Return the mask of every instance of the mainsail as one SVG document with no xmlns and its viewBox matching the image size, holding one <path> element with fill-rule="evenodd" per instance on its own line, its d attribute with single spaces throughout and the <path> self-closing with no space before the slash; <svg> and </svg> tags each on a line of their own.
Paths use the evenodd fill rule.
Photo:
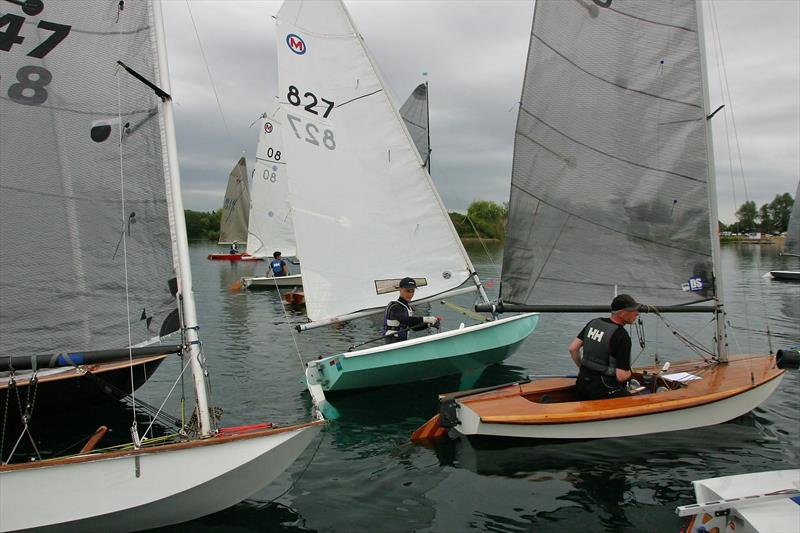
<svg viewBox="0 0 800 533">
<path fill-rule="evenodd" d="M 281 136 L 281 124 L 277 117 L 265 113 L 261 122 L 254 168 L 249 223 L 247 253 L 257 257 L 271 256 L 274 251 L 280 251 L 286 257 L 297 256 L 289 197 L 286 167 L 286 157 Z"/>
<path fill-rule="evenodd" d="M 713 193 L 709 164 L 700 48 L 703 43 L 698 29 L 696 6 L 694 1 L 656 2 L 634 0 L 606 2 L 537 0 L 515 140 L 508 235 L 503 266 L 501 298 L 508 302 L 524 304 L 607 304 L 616 292 L 634 294 L 638 300 L 659 305 L 685 304 L 714 297 L 710 212 Z"/>
<path fill-rule="evenodd" d="M 148 80 L 157 80 L 157 70 L 148 51 L 154 47 L 147 3 L 125 3 L 125 17 L 119 17 L 117 2 L 93 2 L 91 8 L 77 9 L 74 2 L 46 2 L 38 14 L 39 24 L 23 23 L 29 13 L 17 9 L 4 15 L 6 37 L 16 30 L 25 36 L 8 40 L 0 77 L 4 98 L 0 99 L 2 170 L 0 177 L 0 355 L 56 353 L 119 348 L 146 342 L 173 329 L 166 317 L 177 308 L 169 286 L 178 267 L 167 206 L 170 176 L 161 142 L 152 142 L 163 134 L 158 99 L 151 88 L 129 75 L 119 76 L 118 59 Z M 92 60 L 87 62 L 84 50 L 92 50 Z M 86 80 L 92 80 L 90 92 Z"/>
<path fill-rule="evenodd" d="M 427 82 L 418 85 L 400 108 L 400 114 L 419 154 L 429 172 L 430 154 L 429 117 L 428 88 Z"/>
<path fill-rule="evenodd" d="M 244 243 L 247 241 L 248 219 L 250 208 L 250 196 L 245 158 L 241 157 L 230 173 L 223 203 L 220 225 L 220 234 L 218 244 Z"/>
<path fill-rule="evenodd" d="M 288 167 L 290 199 L 297 244 L 302 256 L 303 278 L 308 316 L 313 322 L 365 309 L 379 308 L 395 297 L 396 281 L 406 276 L 416 277 L 426 296 L 442 293 L 462 284 L 470 275 L 472 268 L 436 191 L 355 27 L 341 2 L 285 2 L 277 16 L 280 114 L 285 148 L 292 162 Z"/>
</svg>

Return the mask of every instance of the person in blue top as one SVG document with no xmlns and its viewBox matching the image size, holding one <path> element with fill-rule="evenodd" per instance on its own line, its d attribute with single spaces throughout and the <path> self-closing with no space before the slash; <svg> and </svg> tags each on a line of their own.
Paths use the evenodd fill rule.
<svg viewBox="0 0 800 533">
<path fill-rule="evenodd" d="M 232 255 L 236 255 L 240 253 L 238 249 L 238 242 L 236 241 L 234 241 L 231 245 L 229 253 Z"/>
<path fill-rule="evenodd" d="M 576 383 L 576 391 L 580 400 L 590 400 L 630 396 L 625 384 L 631 377 L 631 339 L 624 326 L 635 322 L 639 315 L 639 305 L 630 295 L 620 294 L 614 298 L 611 304 L 611 314 L 609 318 L 596 318 L 587 323 L 582 330 L 569 346 L 569 351 L 574 362 L 580 368 Z"/>
<path fill-rule="evenodd" d="M 288 276 L 289 272 L 286 262 L 281 257 L 281 252 L 276 250 L 273 254 L 273 259 L 269 265 L 268 275 L 270 274 L 275 277 Z"/>
<path fill-rule="evenodd" d="M 415 293 L 416 281 L 410 277 L 405 277 L 399 283 L 399 298 L 389 303 L 385 308 L 382 334 L 384 335 L 386 344 L 407 340 L 409 328 L 416 331 L 433 326 L 439 328 L 441 318 L 432 316 L 414 316 L 410 303 Z"/>
</svg>

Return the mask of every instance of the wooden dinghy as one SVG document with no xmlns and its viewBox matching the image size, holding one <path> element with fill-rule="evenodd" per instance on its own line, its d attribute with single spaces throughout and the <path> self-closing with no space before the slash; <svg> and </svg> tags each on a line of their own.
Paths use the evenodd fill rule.
<svg viewBox="0 0 800 533">
<path fill-rule="evenodd" d="M 411 439 L 417 442 L 442 436 L 451 428 L 459 434 L 550 439 L 568 439 L 620 437 L 686 429 L 725 422 L 749 412 L 769 396 L 778 386 L 785 371 L 777 367 L 773 356 L 742 355 L 732 356 L 727 363 L 690 361 L 672 364 L 668 374 L 660 374 L 657 368 L 634 370 L 634 378 L 641 383 L 649 383 L 650 387 L 629 397 L 587 401 L 581 401 L 575 398 L 575 378 L 556 378 L 506 385 L 482 392 L 468 391 L 440 396 L 440 412 L 415 432 Z"/>
<path fill-rule="evenodd" d="M 304 293 L 302 289 L 291 289 L 283 294 L 284 301 L 290 305 L 296 306 L 300 306 L 305 305 L 305 297 Z"/>
</svg>

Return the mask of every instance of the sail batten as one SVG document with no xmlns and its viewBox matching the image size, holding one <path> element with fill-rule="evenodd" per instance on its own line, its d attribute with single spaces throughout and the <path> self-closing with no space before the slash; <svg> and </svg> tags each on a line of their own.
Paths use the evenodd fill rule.
<svg viewBox="0 0 800 533">
<path fill-rule="evenodd" d="M 715 296 L 709 216 L 709 172 L 699 36 L 694 2 L 614 1 L 611 8 L 548 0 L 538 0 L 531 33 L 530 48 L 516 130 L 506 249 L 503 266 L 501 296 L 504 301 L 519 304 L 606 304 L 616 293 L 631 292 L 641 301 L 656 301 L 664 305 L 682 305 Z"/>
</svg>

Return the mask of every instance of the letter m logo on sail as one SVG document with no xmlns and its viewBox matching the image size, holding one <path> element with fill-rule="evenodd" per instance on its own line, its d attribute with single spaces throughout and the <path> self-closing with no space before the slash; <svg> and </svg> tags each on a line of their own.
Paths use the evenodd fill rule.
<svg viewBox="0 0 800 533">
<path fill-rule="evenodd" d="M 593 328 L 589 328 L 587 335 L 587 337 L 597 342 L 601 342 L 604 333 L 597 329 Z"/>
<path fill-rule="evenodd" d="M 295 34 L 288 34 L 286 38 L 286 42 L 291 51 L 298 55 L 303 55 L 307 50 L 306 44 L 301 37 Z"/>
</svg>

